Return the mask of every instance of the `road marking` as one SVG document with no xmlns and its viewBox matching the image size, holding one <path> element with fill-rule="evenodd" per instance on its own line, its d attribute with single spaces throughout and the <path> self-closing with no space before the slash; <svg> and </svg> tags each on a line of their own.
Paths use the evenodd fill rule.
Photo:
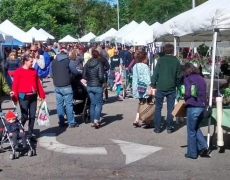
<svg viewBox="0 0 230 180">
<path fill-rule="evenodd" d="M 125 141 L 117 140 L 110 139 L 115 143 L 117 143 L 120 147 L 123 154 L 126 155 L 126 164 L 129 164 L 144 158 L 162 149 L 161 147 L 157 147 L 153 146 L 139 144 Z"/>
<path fill-rule="evenodd" d="M 39 142 L 40 146 L 49 150 L 62 153 L 71 154 L 89 155 L 107 155 L 107 152 L 105 148 L 103 147 L 84 147 L 72 146 L 66 145 L 61 143 L 56 140 L 56 134 L 54 133 L 45 133 L 40 135 L 42 136 L 39 138 Z"/>
</svg>

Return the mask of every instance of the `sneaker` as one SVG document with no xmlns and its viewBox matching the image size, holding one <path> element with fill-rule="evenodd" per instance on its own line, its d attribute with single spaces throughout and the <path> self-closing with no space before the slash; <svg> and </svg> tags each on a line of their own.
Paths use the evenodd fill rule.
<svg viewBox="0 0 230 180">
<path fill-rule="evenodd" d="M 172 128 L 168 129 L 167 128 L 167 133 L 170 134 L 174 131 L 173 130 Z"/>
<path fill-rule="evenodd" d="M 203 148 L 200 153 L 200 157 L 204 157 L 209 158 L 211 157 L 209 153 L 209 149 L 207 148 Z"/>
<path fill-rule="evenodd" d="M 68 128 L 75 128 L 77 126 L 75 125 L 69 125 Z"/>
<path fill-rule="evenodd" d="M 185 158 L 196 159 L 198 158 L 196 157 L 191 157 L 186 154 L 185 153 Z"/>
<path fill-rule="evenodd" d="M 158 129 L 154 129 L 154 132 L 158 134 L 160 133 L 160 130 Z"/>
</svg>

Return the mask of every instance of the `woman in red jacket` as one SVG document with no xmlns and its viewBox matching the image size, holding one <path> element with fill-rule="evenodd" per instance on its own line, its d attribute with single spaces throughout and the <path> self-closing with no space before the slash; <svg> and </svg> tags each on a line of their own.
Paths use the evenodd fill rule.
<svg viewBox="0 0 230 180">
<path fill-rule="evenodd" d="M 40 98 L 45 99 L 45 93 L 41 85 L 40 81 L 38 77 L 37 72 L 34 68 L 32 68 L 33 63 L 33 59 L 30 55 L 25 55 L 23 58 L 23 66 L 19 68 L 15 71 L 13 84 L 13 88 L 12 88 L 15 95 L 16 104 L 19 101 L 21 112 L 21 118 L 23 126 L 24 126 L 27 120 L 29 119 L 28 132 L 28 136 L 32 138 L 35 119 L 35 116 L 37 104 L 37 94 L 39 94 Z"/>
</svg>

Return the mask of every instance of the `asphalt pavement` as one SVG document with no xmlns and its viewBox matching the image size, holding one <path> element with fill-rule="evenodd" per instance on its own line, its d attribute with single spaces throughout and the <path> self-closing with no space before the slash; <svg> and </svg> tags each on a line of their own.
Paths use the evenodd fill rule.
<svg viewBox="0 0 230 180">
<path fill-rule="evenodd" d="M 35 144 L 37 155 L 32 157 L 24 156 L 11 161 L 9 157 L 10 149 L 5 145 L 5 152 L 0 154 L 0 180 L 47 180 L 52 179 L 69 180 L 75 179 L 80 180 L 99 179 L 97 180 L 110 179 L 153 179 L 172 180 L 187 179 L 191 180 L 204 179 L 213 179 L 228 180 L 230 175 L 230 160 L 229 162 L 230 151 L 229 134 L 224 134 L 226 149 L 224 153 L 219 153 L 219 149 L 214 149 L 211 153 L 212 158 L 199 158 L 195 160 L 185 158 L 186 148 L 186 122 L 175 126 L 175 132 L 171 134 L 167 134 L 166 130 L 159 134 L 154 133 L 152 129 L 134 128 L 132 124 L 135 118 L 138 101 L 131 98 L 122 101 L 118 101 L 114 92 L 109 93 L 109 101 L 103 106 L 102 117 L 102 127 L 99 129 L 92 128 L 90 124 L 84 124 L 81 120 L 81 116 L 76 116 L 76 120 L 81 126 L 74 128 L 62 128 L 58 127 L 58 121 L 56 111 L 56 106 L 55 95 L 53 89 L 53 84 L 51 79 L 47 79 L 44 84 L 44 88 L 46 92 L 51 124 L 50 127 L 41 127 L 35 124 L 35 133 L 39 141 Z M 11 101 L 5 101 L 2 106 L 6 108 L 12 106 Z M 165 119 L 166 109 L 164 104 L 162 119 Z M 207 134 L 207 127 L 203 127 L 202 130 L 205 135 Z"/>
</svg>

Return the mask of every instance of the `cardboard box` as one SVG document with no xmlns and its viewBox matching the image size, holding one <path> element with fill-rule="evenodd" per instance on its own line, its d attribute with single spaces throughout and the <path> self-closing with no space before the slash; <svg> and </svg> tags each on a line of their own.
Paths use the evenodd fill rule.
<svg viewBox="0 0 230 180">
<path fill-rule="evenodd" d="M 173 116 L 176 117 L 186 117 L 186 110 L 187 112 L 185 105 L 185 100 L 180 100 L 176 105 L 174 108 L 173 112 L 172 113 Z"/>
</svg>

